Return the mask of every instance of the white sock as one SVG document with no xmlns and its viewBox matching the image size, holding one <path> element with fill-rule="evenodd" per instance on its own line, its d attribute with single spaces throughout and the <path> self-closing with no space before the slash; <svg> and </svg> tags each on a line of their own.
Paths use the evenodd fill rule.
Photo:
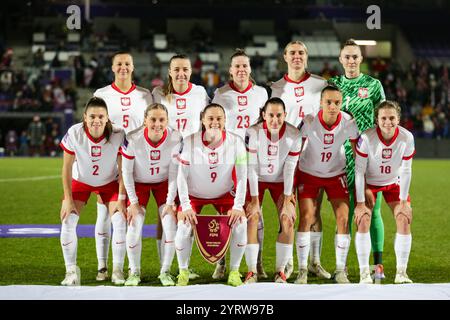
<svg viewBox="0 0 450 320">
<path fill-rule="evenodd" d="M 262 261 L 263 242 L 264 240 L 264 221 L 262 211 L 262 206 L 261 208 L 261 214 L 258 222 L 257 231 L 257 237 L 259 245 L 259 249 L 257 259 L 258 263 L 261 263 Z"/>
<path fill-rule="evenodd" d="M 113 268 L 113 270 L 118 270 L 123 271 L 123 268 L 126 251 L 126 220 L 124 216 L 119 212 L 115 212 L 111 218 L 112 223 L 113 227 L 112 244 Z"/>
<path fill-rule="evenodd" d="M 347 234 L 336 234 L 335 237 L 336 248 L 335 246 L 336 254 L 336 270 L 344 270 L 346 265 L 347 256 L 349 251 L 350 243 L 350 236 Z"/>
<path fill-rule="evenodd" d="M 371 248 L 371 241 L 370 232 L 364 233 L 356 232 L 355 237 L 355 247 L 358 259 L 360 271 L 364 269 L 368 269 L 369 268 L 369 264 Z"/>
<path fill-rule="evenodd" d="M 410 234 L 404 235 L 397 233 L 396 234 L 396 235 L 394 243 L 394 247 L 396 256 L 397 266 L 397 270 L 406 270 L 408 262 L 411 249 L 412 239 L 412 235 Z"/>
<path fill-rule="evenodd" d="M 247 219 L 244 217 L 241 222 L 237 222 L 232 229 L 232 232 L 230 244 L 230 271 L 239 270 L 240 265 L 247 246 Z"/>
<path fill-rule="evenodd" d="M 161 239 L 157 239 L 157 249 L 160 265 L 161 266 L 163 262 L 164 252 L 164 243 L 166 239 L 165 240 L 164 229 L 162 225 L 161 226 L 162 232 Z M 162 211 L 164 207 L 164 205 L 163 205 L 158 208 L 158 216 L 161 217 Z M 158 221 L 157 223 L 159 223 Z"/>
<path fill-rule="evenodd" d="M 322 232 L 310 232 L 311 241 L 310 254 L 310 263 L 316 264 L 320 264 L 320 259 L 322 244 Z"/>
<path fill-rule="evenodd" d="M 257 267 L 257 261 L 259 249 L 260 244 L 247 244 L 245 251 L 245 258 L 249 273 L 251 271 L 255 273 L 257 272 L 256 265 Z"/>
<path fill-rule="evenodd" d="M 80 217 L 76 214 L 71 213 L 64 219 L 62 223 L 61 228 L 60 240 L 67 272 L 71 267 L 76 265 L 77 255 L 77 238 L 76 229 L 79 218 Z"/>
<path fill-rule="evenodd" d="M 111 219 L 107 207 L 103 204 L 97 203 L 97 218 L 95 226 L 95 232 L 96 250 L 98 262 L 98 270 L 103 268 L 107 268 L 107 263 L 108 257 L 109 247 L 111 236 Z"/>
<path fill-rule="evenodd" d="M 145 218 L 145 215 L 138 214 L 134 218 L 132 223 L 128 225 L 128 228 L 126 236 L 126 240 L 127 254 L 129 262 L 129 266 L 131 273 L 135 273 L 140 274 L 140 268 L 142 245 L 142 231 Z M 145 209 L 143 213 L 145 214 Z"/>
<path fill-rule="evenodd" d="M 286 264 L 287 264 L 290 258 L 291 254 L 293 250 L 293 246 L 292 244 L 288 244 L 277 242 L 276 243 L 276 270 L 277 272 L 282 271 L 284 272 Z"/>
<path fill-rule="evenodd" d="M 184 223 L 183 221 L 178 221 L 178 225 L 175 238 L 175 246 L 177 257 L 179 269 L 188 269 L 192 245 L 191 239 L 192 235 L 192 225 L 188 222 Z"/>
<path fill-rule="evenodd" d="M 310 249 L 310 232 L 297 232 L 296 241 L 296 245 L 299 269 L 306 269 L 307 267 L 308 257 Z"/>
<path fill-rule="evenodd" d="M 161 273 L 165 272 L 169 272 L 172 264 L 175 253 L 175 240 L 177 229 L 176 219 L 170 214 L 164 216 L 162 220 L 163 232 L 163 239 L 165 239 L 162 244 L 164 254 L 162 258 L 161 267 Z"/>
</svg>

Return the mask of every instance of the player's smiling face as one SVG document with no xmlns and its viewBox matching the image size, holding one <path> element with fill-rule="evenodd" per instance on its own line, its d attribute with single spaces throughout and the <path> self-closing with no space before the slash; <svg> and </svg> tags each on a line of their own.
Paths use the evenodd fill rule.
<svg viewBox="0 0 450 320">
<path fill-rule="evenodd" d="M 359 72 L 360 68 L 360 65 L 363 59 L 360 48 L 358 46 L 350 45 L 352 46 L 347 46 L 342 49 L 340 55 L 339 60 L 343 67 L 346 73 L 352 73 Z"/>
<path fill-rule="evenodd" d="M 190 79 L 192 72 L 191 64 L 189 59 L 174 59 L 171 63 L 169 69 L 169 75 L 171 76 L 173 85 L 187 85 Z"/>
<path fill-rule="evenodd" d="M 119 54 L 114 57 L 112 68 L 116 80 L 126 80 L 131 79 L 132 73 L 134 70 L 133 60 L 130 54 Z"/>
<path fill-rule="evenodd" d="M 323 92 L 321 99 L 321 104 L 324 116 L 324 120 L 327 119 L 332 119 L 336 120 L 337 117 L 341 109 L 342 103 L 342 96 L 341 92 L 333 90 L 327 90 Z"/>
<path fill-rule="evenodd" d="M 161 109 L 153 109 L 149 111 L 148 112 L 144 120 L 144 125 L 148 128 L 149 134 L 149 135 L 156 136 L 162 136 L 168 124 L 168 119 L 167 115 L 165 111 Z"/>
<path fill-rule="evenodd" d="M 306 69 L 307 63 L 307 59 L 308 57 L 306 48 L 303 45 L 299 44 L 292 44 L 287 47 L 286 52 L 284 55 L 284 59 L 288 66 L 288 70 L 299 70 Z"/>
<path fill-rule="evenodd" d="M 222 109 L 218 107 L 209 107 L 204 114 L 202 119 L 202 123 L 208 133 L 215 135 L 219 133 L 220 131 L 220 135 L 223 129 L 224 131 L 225 125 L 225 115 Z"/>
<path fill-rule="evenodd" d="M 237 56 L 232 59 L 231 64 L 229 71 L 234 81 L 239 83 L 244 82 L 248 82 L 250 76 L 251 70 L 249 58 L 245 56 Z"/>
<path fill-rule="evenodd" d="M 84 121 L 88 129 L 91 136 L 97 138 L 103 135 L 108 118 L 107 110 L 105 108 L 93 106 L 88 108 L 85 114 L 83 115 Z"/>
<path fill-rule="evenodd" d="M 397 127 L 399 123 L 399 118 L 398 114 L 396 110 L 392 108 L 383 108 L 378 111 L 377 123 L 382 133 L 385 138 L 389 138 L 393 136 L 395 134 L 395 130 Z"/>
<path fill-rule="evenodd" d="M 277 103 L 269 103 L 266 108 L 266 110 L 263 114 L 263 118 L 265 121 L 269 130 L 271 133 L 275 133 L 279 131 L 283 124 L 285 120 L 286 114 L 284 110 L 282 105 Z"/>
</svg>

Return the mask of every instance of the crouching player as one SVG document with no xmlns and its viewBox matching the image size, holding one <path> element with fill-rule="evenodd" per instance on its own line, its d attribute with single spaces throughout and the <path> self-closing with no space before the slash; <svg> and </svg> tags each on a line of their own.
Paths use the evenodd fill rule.
<svg viewBox="0 0 450 320">
<path fill-rule="evenodd" d="M 321 92 L 321 109 L 315 117 L 307 115 L 299 129 L 304 142 L 299 163 L 299 181 L 298 190 L 300 217 L 296 242 L 299 267 L 299 273 L 295 283 L 300 284 L 307 284 L 307 263 L 311 242 L 310 230 L 312 222 L 316 219 L 317 194 L 322 187 L 326 192 L 336 217 L 337 233 L 335 237 L 336 263 L 336 271 L 334 277 L 336 283 L 349 283 L 345 269 L 346 261 L 350 244 L 350 238 L 348 225 L 349 203 L 349 196 L 345 170 L 346 160 L 343 145 L 348 138 L 354 147 L 359 135 L 355 120 L 348 114 L 341 111 L 342 101 L 342 95 L 339 89 L 333 85 L 328 85 Z"/>
<path fill-rule="evenodd" d="M 87 102 L 83 116 L 83 122 L 74 125 L 70 128 L 60 144 L 64 151 L 62 174 L 64 197 L 60 214 L 62 223 L 60 239 L 66 268 L 66 277 L 60 284 L 70 286 L 80 284 L 80 273 L 76 265 L 77 255 L 77 238 L 76 229 L 81 211 L 87 202 L 92 192 L 98 194 L 109 210 L 114 231 L 112 244 L 113 256 L 113 269 L 112 280 L 114 284 L 123 284 L 123 265 L 125 254 L 125 243 L 126 227 L 125 204 L 126 196 L 120 174 L 121 160 L 119 149 L 124 139 L 124 129 L 114 128 L 109 120 L 106 102 L 102 98 L 93 97 Z"/>
<path fill-rule="evenodd" d="M 369 259 L 371 247 L 371 243 L 369 230 L 371 221 L 371 215 L 377 192 L 381 191 L 395 218 L 397 229 L 394 245 L 397 264 L 395 283 L 412 283 L 406 272 L 412 241 L 411 232 L 412 210 L 410 205 L 409 190 L 411 178 L 411 171 L 412 159 L 415 153 L 414 139 L 411 133 L 399 125 L 401 110 L 399 105 L 392 101 L 384 101 L 375 109 L 375 116 L 377 127 L 369 129 L 361 135 L 356 150 L 355 184 L 357 201 L 355 209 L 355 222 L 357 226 L 357 232 L 355 236 L 355 244 L 360 270 L 360 283 L 373 283 L 369 270 Z"/>
<path fill-rule="evenodd" d="M 164 232 L 166 245 L 164 252 L 159 278 L 164 286 L 176 285 L 170 274 L 170 268 L 175 252 L 174 244 L 176 231 L 176 215 L 175 198 L 177 193 L 176 176 L 178 167 L 176 158 L 180 148 L 181 134 L 168 126 L 168 111 L 164 105 L 157 103 L 153 103 L 146 108 L 144 120 L 144 126 L 128 133 L 125 141 L 121 148 L 121 153 L 123 157 L 123 180 L 129 199 L 127 216 L 129 225 L 126 237 L 127 249 L 130 271 L 129 277 L 125 283 L 126 286 L 137 286 L 140 282 L 141 252 L 142 250 L 141 239 L 147 205 L 152 191 L 156 201 Z"/>
</svg>

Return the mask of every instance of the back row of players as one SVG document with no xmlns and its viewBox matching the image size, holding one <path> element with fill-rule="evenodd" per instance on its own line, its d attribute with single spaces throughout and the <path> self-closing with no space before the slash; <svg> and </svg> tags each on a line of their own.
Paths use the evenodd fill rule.
<svg viewBox="0 0 450 320">
<path fill-rule="evenodd" d="M 371 211 L 381 202 L 381 191 L 393 211 L 397 225 L 395 244 L 397 263 L 396 283 L 410 283 L 406 270 L 411 244 L 410 226 L 412 214 L 408 198 L 414 142 L 411 134 L 399 126 L 400 108 L 395 102 L 385 101 L 382 87 L 379 81 L 360 72 L 361 50 L 352 39 L 343 45 L 339 59 L 346 74 L 332 79 L 333 85 L 306 71 L 308 55 L 306 46 L 301 41 L 293 41 L 286 46 L 284 56 L 288 69 L 287 75 L 271 85 L 271 99 L 264 88 L 256 85 L 251 77 L 250 57 L 238 49 L 231 58 L 229 83 L 216 90 L 212 103 L 203 87 L 190 83 L 191 67 L 189 59 L 183 55 L 173 56 L 169 64 L 169 80 L 163 88 L 155 88 L 153 93 L 132 83 L 133 57 L 127 53 L 116 53 L 111 61 L 115 79 L 112 84 L 96 91 L 86 106 L 83 122 L 71 127 L 61 143 L 64 153 L 63 177 L 64 197 L 61 213 L 62 224 L 61 241 L 67 273 L 62 285 L 79 285 L 80 275 L 76 264 L 77 242 L 76 227 L 80 212 L 92 192 L 98 193 L 97 218 L 95 233 L 98 264 L 97 281 L 108 279 L 107 261 L 112 224 L 114 230 L 112 239 L 113 269 L 111 279 L 114 284 L 136 285 L 140 283 L 140 267 L 143 223 L 151 191 L 158 205 L 158 251 L 161 267 L 159 279 L 163 285 L 175 285 L 170 269 L 176 251 L 179 266 L 178 285 L 185 285 L 197 276 L 189 266 L 193 241 L 192 226 L 204 205 L 212 203 L 220 213 L 230 215 L 232 230 L 228 284 L 236 286 L 242 284 L 239 268 L 244 252 L 248 268 L 244 283 L 251 283 L 265 277 L 261 255 L 264 225 L 261 205 L 265 189 L 269 191 L 278 211 L 280 227 L 276 245 L 276 282 L 286 282 L 293 271 L 293 247 L 297 200 L 292 190 L 297 190 L 300 218 L 296 240 L 299 271 L 295 283 L 307 283 L 308 271 L 322 278 L 332 277 L 320 264 L 321 238 L 320 206 L 324 189 L 336 215 L 337 227 L 335 239 L 336 257 L 335 282 L 347 284 L 346 260 L 350 244 L 351 224 L 354 212 L 357 228 L 355 243 L 360 269 L 360 283 L 373 283 L 369 267 L 371 244 L 374 253 L 375 277 L 384 277 L 382 264 L 383 226 L 379 210 Z M 213 278 L 222 279 L 225 275 L 225 259 L 216 265 Z M 126 251 L 129 262 L 129 275 L 126 281 L 122 270 Z M 354 151 L 356 151 L 356 209 L 354 204 Z M 375 118 L 378 126 L 372 129 Z M 180 205 L 176 206 L 177 193 Z"/>
</svg>

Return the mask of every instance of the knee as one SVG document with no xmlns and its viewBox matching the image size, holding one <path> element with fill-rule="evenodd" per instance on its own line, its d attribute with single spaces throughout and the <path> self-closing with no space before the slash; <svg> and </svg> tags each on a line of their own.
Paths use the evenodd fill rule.
<svg viewBox="0 0 450 320">
<path fill-rule="evenodd" d="M 192 227 L 190 223 L 188 222 L 179 221 L 177 226 L 176 237 L 181 239 L 190 238 L 192 233 Z"/>
<path fill-rule="evenodd" d="M 397 229 L 404 232 L 408 230 L 409 230 L 409 223 L 407 217 L 402 214 L 398 214 L 396 218 Z"/>
<path fill-rule="evenodd" d="M 358 226 L 358 231 L 363 233 L 367 233 L 368 232 L 370 228 L 371 218 L 369 215 L 365 214 L 360 220 Z"/>
<path fill-rule="evenodd" d="M 254 215 L 247 219 L 247 224 L 249 228 L 252 228 L 257 227 L 260 221 L 259 215 L 258 214 L 254 214 Z"/>
</svg>

